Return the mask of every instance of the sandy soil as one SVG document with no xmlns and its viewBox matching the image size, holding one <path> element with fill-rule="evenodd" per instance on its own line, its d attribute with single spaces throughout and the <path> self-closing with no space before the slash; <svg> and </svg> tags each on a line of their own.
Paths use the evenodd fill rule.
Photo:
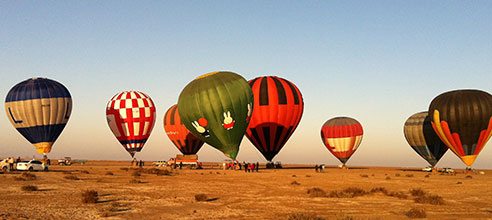
<svg viewBox="0 0 492 220">
<path fill-rule="evenodd" d="M 455 175 L 444 175 L 414 171 L 407 171 L 397 168 L 383 168 L 369 167 L 344 170 L 328 166 L 324 173 L 317 173 L 313 168 L 292 167 L 272 170 L 260 169 L 260 173 L 247 173 L 240 171 L 213 169 L 195 170 L 185 169 L 172 171 L 172 175 L 159 175 L 143 172 L 140 177 L 134 177 L 129 162 L 103 161 L 90 161 L 84 165 L 60 166 L 51 166 L 49 172 L 33 172 L 36 176 L 36 180 L 17 180 L 24 172 L 0 173 L 0 219 L 290 219 L 294 219 L 295 214 L 300 219 L 299 215 L 329 219 L 410 219 L 404 214 L 413 207 L 424 209 L 428 219 L 492 219 L 492 172 L 485 169 L 485 175 L 478 175 L 459 173 Z M 401 192 L 409 197 L 402 199 L 381 193 L 375 193 L 349 198 L 312 197 L 306 191 L 315 187 L 320 188 L 328 194 L 332 191 L 355 187 L 368 191 L 377 187 L 383 187 L 389 192 Z M 440 195 L 444 200 L 444 205 L 437 205 L 416 203 L 409 190 L 421 187 L 427 194 Z M 99 195 L 99 202 L 95 204 L 82 203 L 82 192 L 86 190 L 96 190 Z M 20 188 L 29 184 L 37 186 L 39 191 L 26 192 Z M 196 201 L 195 194 L 207 194 L 208 201 Z M 70 175 L 77 176 L 79 180 L 66 179 Z M 141 183 L 130 183 L 135 178 Z M 145 169 L 154 168 L 146 165 Z"/>
</svg>

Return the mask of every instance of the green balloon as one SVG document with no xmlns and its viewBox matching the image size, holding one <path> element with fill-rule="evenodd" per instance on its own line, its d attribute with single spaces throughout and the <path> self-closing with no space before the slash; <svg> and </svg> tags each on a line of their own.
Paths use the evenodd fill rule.
<svg viewBox="0 0 492 220">
<path fill-rule="evenodd" d="M 224 153 L 228 158 L 236 159 L 239 150 L 239 146 L 248 126 L 250 117 L 253 109 L 253 93 L 247 81 L 241 76 L 232 72 L 224 72 L 220 71 L 206 74 L 197 78 L 191 82 L 184 88 L 179 97 L 178 103 L 179 115 L 183 123 L 190 132 L 203 141 Z"/>
</svg>

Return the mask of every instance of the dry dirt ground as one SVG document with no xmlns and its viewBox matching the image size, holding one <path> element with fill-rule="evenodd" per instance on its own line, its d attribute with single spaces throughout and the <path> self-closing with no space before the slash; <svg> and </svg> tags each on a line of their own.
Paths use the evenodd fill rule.
<svg viewBox="0 0 492 220">
<path fill-rule="evenodd" d="M 412 208 L 423 209 L 428 219 L 492 219 L 492 171 L 484 169 L 485 175 L 464 174 L 448 175 L 404 170 L 397 168 L 377 168 L 373 167 L 355 168 L 346 170 L 329 167 L 322 173 L 315 172 L 314 168 L 290 167 L 283 169 L 260 169 L 259 173 L 207 168 L 203 170 L 177 169 L 168 174 L 163 172 L 168 168 L 160 168 L 160 175 L 155 174 L 156 170 L 148 165 L 140 172 L 129 166 L 129 162 L 101 161 L 90 161 L 84 165 L 60 166 L 51 166 L 49 172 L 33 172 L 36 180 L 22 180 L 24 173 L 18 171 L 0 174 L 0 219 L 301 219 L 409 219 L 406 214 Z M 415 202 L 410 190 L 421 188 L 427 196 L 436 195 L 442 197 L 444 204 L 431 204 Z M 380 191 L 352 197 L 342 193 L 340 198 L 330 196 L 332 191 L 342 191 L 349 187 L 354 187 L 364 191 L 369 191 L 382 186 L 388 193 Z M 85 189 L 98 191 L 99 201 L 94 204 L 82 203 L 82 193 Z M 315 187 L 324 191 L 327 195 L 318 192 L 318 198 L 306 192 Z M 21 186 L 32 185 L 39 187 L 37 191 L 22 191 Z M 206 201 L 196 201 L 196 194 L 206 194 Z M 66 177 L 75 176 L 78 180 Z"/>
</svg>

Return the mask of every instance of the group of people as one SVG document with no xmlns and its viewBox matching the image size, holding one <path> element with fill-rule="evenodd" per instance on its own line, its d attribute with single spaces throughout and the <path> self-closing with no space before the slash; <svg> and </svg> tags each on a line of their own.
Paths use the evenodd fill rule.
<svg viewBox="0 0 492 220">
<path fill-rule="evenodd" d="M 325 166 L 326 165 L 322 164 L 320 165 L 315 165 L 315 171 L 318 172 L 324 172 Z"/>
<path fill-rule="evenodd" d="M 247 163 L 243 161 L 242 165 L 241 163 L 237 161 L 233 161 L 233 162 L 223 164 L 224 169 L 238 170 L 242 170 L 244 167 L 245 172 L 258 172 L 259 168 L 259 162 L 253 163 Z"/>
<path fill-rule="evenodd" d="M 144 165 L 144 161 L 141 160 L 139 161 L 134 158 L 133 159 L 131 163 L 132 167 L 133 166 L 143 167 Z"/>
<path fill-rule="evenodd" d="M 245 172 L 256 172 L 254 171 L 258 172 L 259 168 L 259 164 L 258 162 L 254 163 L 247 163 L 243 161 L 243 165 L 245 169 Z"/>
<path fill-rule="evenodd" d="M 21 162 L 21 158 L 19 156 L 16 160 L 14 157 L 9 157 L 6 161 L 8 164 L 8 171 L 12 171 L 16 169 L 16 164 L 19 162 Z"/>
</svg>

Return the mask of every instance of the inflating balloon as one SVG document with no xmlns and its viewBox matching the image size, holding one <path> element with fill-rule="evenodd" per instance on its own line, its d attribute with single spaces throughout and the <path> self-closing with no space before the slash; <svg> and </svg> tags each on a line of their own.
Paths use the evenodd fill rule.
<svg viewBox="0 0 492 220">
<path fill-rule="evenodd" d="M 486 92 L 478 90 L 456 90 L 443 93 L 433 99 L 429 107 L 429 117 L 432 123 L 434 129 L 442 141 L 468 166 L 472 166 L 476 158 L 492 135 L 492 95 Z"/>
<path fill-rule="evenodd" d="M 408 118 L 404 125 L 404 134 L 407 141 L 412 148 L 433 167 L 434 167 L 441 158 L 446 152 L 448 148 L 440 139 L 435 132 L 428 116 L 428 112 L 427 111 L 414 114 Z"/>
<path fill-rule="evenodd" d="M 181 152 L 181 153 L 185 155 L 189 155 L 196 154 L 200 149 L 204 143 L 203 141 L 193 135 L 183 124 L 179 116 L 179 112 L 177 106 L 178 105 L 174 105 L 169 108 L 165 114 L 164 119 L 164 128 L 166 133 L 169 138 L 173 143 Z"/>
<path fill-rule="evenodd" d="M 213 72 L 201 76 L 189 83 L 182 91 L 179 97 L 178 103 L 179 115 L 183 123 L 190 132 L 203 141 L 224 153 L 228 157 L 235 159 L 239 150 L 239 146 L 247 128 L 252 111 L 253 93 L 247 81 L 241 76 L 235 73 L 229 72 Z"/>
<path fill-rule="evenodd" d="M 155 105 L 149 96 L 141 92 L 135 91 L 125 91 L 117 94 L 108 102 L 106 110 L 107 121 L 111 130 L 120 143 L 133 158 L 136 152 L 140 152 L 150 135 L 155 123 Z"/>
<path fill-rule="evenodd" d="M 19 83 L 12 88 L 7 95 L 5 103 L 5 107 L 8 118 L 16 129 L 31 143 L 35 146 L 38 154 L 49 153 L 54 143 L 61 133 L 69 119 L 72 108 L 72 101 L 71 96 L 67 88 L 58 82 L 45 78 L 31 78 Z"/>
<path fill-rule="evenodd" d="M 246 135 L 251 142 L 262 154 L 270 162 L 279 152 L 286 143 L 297 127 L 302 117 L 304 105 L 302 95 L 298 88 L 292 83 L 282 78 L 274 76 L 266 76 L 253 79 L 249 83 L 252 89 L 254 96 L 254 108 Z"/>
<path fill-rule="evenodd" d="M 363 134 L 363 129 L 360 123 L 356 120 L 352 118 L 346 117 L 337 117 L 329 120 L 324 123 L 321 129 L 321 137 L 323 142 L 329 151 L 336 157 L 345 165 L 345 164 L 352 155 L 358 148 L 362 140 Z"/>
</svg>

